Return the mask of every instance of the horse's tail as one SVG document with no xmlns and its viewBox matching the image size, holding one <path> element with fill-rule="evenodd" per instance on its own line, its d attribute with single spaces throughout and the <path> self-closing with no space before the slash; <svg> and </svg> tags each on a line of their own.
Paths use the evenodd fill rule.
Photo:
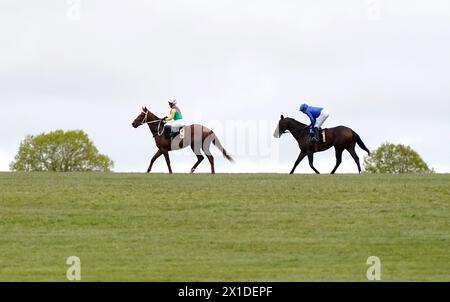
<svg viewBox="0 0 450 302">
<path fill-rule="evenodd" d="M 352 130 L 353 137 L 354 141 L 358 144 L 360 148 L 366 151 L 369 155 L 370 157 L 370 152 L 368 148 L 365 145 L 358 134 Z"/>
<path fill-rule="evenodd" d="M 232 162 L 234 162 L 233 158 L 230 156 L 222 145 L 220 141 L 214 133 L 213 134 L 212 141 L 215 146 L 221 151 L 224 157 L 228 160 Z"/>
</svg>

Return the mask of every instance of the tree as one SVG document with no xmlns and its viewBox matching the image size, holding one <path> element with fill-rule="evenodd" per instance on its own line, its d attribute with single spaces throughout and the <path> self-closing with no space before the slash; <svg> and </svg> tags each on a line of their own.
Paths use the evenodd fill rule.
<svg viewBox="0 0 450 302">
<path fill-rule="evenodd" d="M 384 143 L 373 152 L 370 156 L 365 158 L 364 163 L 365 170 L 370 173 L 428 173 L 433 172 L 423 160 L 417 152 L 410 147 L 399 144 Z"/>
<path fill-rule="evenodd" d="M 21 142 L 19 149 L 14 161 L 10 165 L 10 169 L 14 171 L 43 171 L 64 172 L 87 171 L 109 171 L 113 166 L 114 162 L 105 155 L 100 154 L 86 133 L 80 130 L 70 131 L 57 130 L 49 133 L 43 133 L 35 136 L 29 135 Z"/>
</svg>

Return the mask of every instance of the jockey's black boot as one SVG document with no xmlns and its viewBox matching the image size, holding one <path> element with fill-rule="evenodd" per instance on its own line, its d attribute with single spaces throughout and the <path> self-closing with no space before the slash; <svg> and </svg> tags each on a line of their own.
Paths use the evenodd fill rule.
<svg viewBox="0 0 450 302">
<path fill-rule="evenodd" d="M 180 133 L 181 128 L 177 127 L 178 128 L 172 128 L 171 131 L 171 137 L 172 139 L 178 136 Z"/>
<path fill-rule="evenodd" d="M 317 142 L 316 143 L 320 142 L 320 135 L 319 137 L 320 132 L 319 128 L 315 127 L 314 130 L 314 134 L 313 141 Z"/>
</svg>

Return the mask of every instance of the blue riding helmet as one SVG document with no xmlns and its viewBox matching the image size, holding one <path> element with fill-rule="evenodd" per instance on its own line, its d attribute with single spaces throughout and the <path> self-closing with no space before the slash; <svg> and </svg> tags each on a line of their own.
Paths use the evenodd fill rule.
<svg viewBox="0 0 450 302">
<path fill-rule="evenodd" d="M 303 104 L 301 105 L 299 110 L 302 111 L 306 110 L 308 107 L 308 105 L 307 104 Z"/>
</svg>

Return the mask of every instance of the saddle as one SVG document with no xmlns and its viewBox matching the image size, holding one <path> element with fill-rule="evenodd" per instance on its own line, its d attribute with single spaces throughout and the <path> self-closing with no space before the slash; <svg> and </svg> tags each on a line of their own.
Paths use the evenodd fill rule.
<svg viewBox="0 0 450 302">
<path fill-rule="evenodd" d="M 169 139 L 172 139 L 180 135 L 180 138 L 183 139 L 184 137 L 184 130 L 185 126 L 175 126 L 165 125 L 164 128 L 164 136 Z"/>
</svg>

